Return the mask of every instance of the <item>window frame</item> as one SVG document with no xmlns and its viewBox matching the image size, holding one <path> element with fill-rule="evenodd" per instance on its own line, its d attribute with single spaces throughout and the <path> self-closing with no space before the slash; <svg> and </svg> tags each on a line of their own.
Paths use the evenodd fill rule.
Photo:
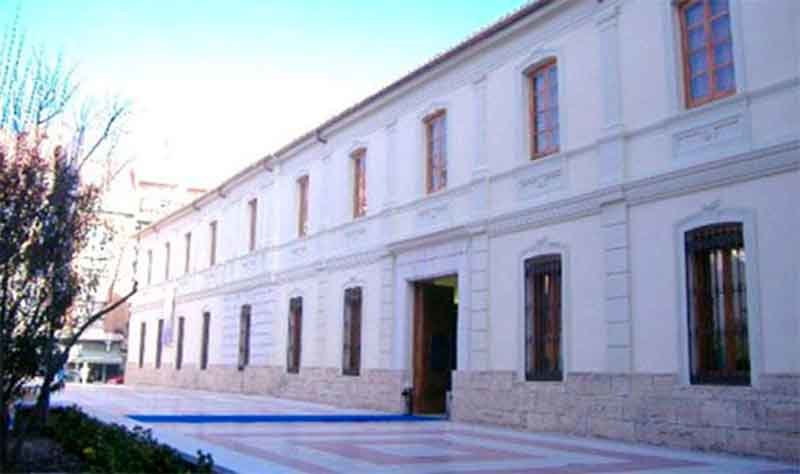
<svg viewBox="0 0 800 474">
<path fill-rule="evenodd" d="M 368 203 L 367 198 L 366 163 L 367 155 L 367 151 L 366 147 L 359 147 L 350 154 L 352 170 L 352 194 L 353 218 L 356 219 L 366 216 Z"/>
<path fill-rule="evenodd" d="M 748 303 L 747 299 L 748 251 L 745 246 L 744 230 L 742 222 L 719 222 L 695 227 L 684 232 L 685 277 L 684 281 L 687 305 L 686 318 L 687 331 L 689 380 L 691 385 L 733 385 L 750 386 L 752 378 L 752 349 L 749 337 Z M 739 320 L 744 319 L 744 330 L 722 331 L 720 338 L 724 341 L 725 350 L 723 367 L 714 370 L 696 367 L 702 361 L 707 365 L 709 353 L 705 349 L 716 340 L 718 328 L 711 328 L 711 340 L 697 338 L 695 327 L 714 320 L 714 305 L 723 312 L 724 326 L 741 324 L 733 313 L 739 310 Z M 735 351 L 741 343 L 747 346 L 747 371 L 736 371 Z M 724 253 L 720 270 L 708 272 L 703 260 L 718 252 Z M 744 256 L 743 267 L 733 271 L 728 258 L 734 258 L 734 252 L 741 252 Z M 733 273 L 738 275 L 740 289 L 733 288 Z M 721 307 L 716 302 L 721 290 L 723 299 Z M 698 351 L 706 353 L 698 356 L 702 360 L 694 360 Z M 721 273 L 724 281 L 713 281 Z M 698 295 L 699 290 L 705 290 L 700 301 Z M 707 278 L 701 283 L 697 281 L 705 274 Z M 730 368 L 731 362 L 735 368 Z"/>
<path fill-rule="evenodd" d="M 342 355 L 342 374 L 350 376 L 359 376 L 361 367 L 362 356 L 363 322 L 363 289 L 360 285 L 344 289 L 343 312 Z M 353 311 L 357 304 L 358 311 Z"/>
<path fill-rule="evenodd" d="M 139 347 L 139 353 L 138 366 L 141 370 L 142 367 L 143 369 L 146 350 L 146 322 L 142 321 L 140 324 Z"/>
<path fill-rule="evenodd" d="M 301 365 L 302 343 L 303 297 L 297 296 L 290 299 L 289 304 L 289 312 L 287 324 L 287 338 L 286 369 L 287 373 L 294 374 L 299 374 Z"/>
<path fill-rule="evenodd" d="M 734 42 L 733 8 L 730 0 L 728 0 L 727 9 L 723 14 L 713 17 L 710 11 L 710 0 L 680 0 L 676 5 L 676 10 L 678 17 L 680 44 L 680 56 L 684 97 L 684 106 L 689 110 L 736 94 L 738 85 L 737 72 L 737 53 Z M 695 3 L 703 3 L 704 48 L 707 49 L 706 56 L 706 68 L 708 95 L 703 98 L 695 100 L 692 93 L 691 84 L 692 79 L 690 64 L 690 54 L 688 40 L 688 26 L 686 22 L 686 10 Z M 731 57 L 730 61 L 720 66 L 715 64 L 712 33 L 711 22 L 724 15 L 728 15 L 729 35 L 726 41 L 730 43 Z M 716 70 L 729 65 L 731 66 L 733 78 L 733 86 L 730 90 L 718 91 L 716 85 Z"/>
<path fill-rule="evenodd" d="M 444 107 L 429 114 L 422 119 L 425 131 L 424 135 L 425 139 L 425 166 L 426 194 L 432 194 L 447 189 L 448 180 L 447 167 L 448 162 L 447 149 L 448 138 L 447 121 L 447 111 Z M 434 148 L 436 145 L 434 138 L 434 126 L 437 121 L 441 121 L 442 131 L 443 135 L 441 143 L 437 144 L 442 148 L 438 150 L 441 156 L 438 160 L 443 163 L 439 168 L 439 183 L 436 187 L 434 181 L 435 164 Z"/>
<path fill-rule="evenodd" d="M 182 369 L 184 345 L 185 319 L 186 318 L 182 316 L 178 318 L 177 339 L 176 344 L 175 365 L 175 369 L 178 370 Z"/>
<path fill-rule="evenodd" d="M 217 247 L 218 221 L 214 220 L 209 223 L 209 236 L 210 240 L 209 243 L 210 247 L 209 258 L 209 266 L 212 267 L 216 264 L 217 258 Z"/>
<path fill-rule="evenodd" d="M 297 207 L 297 238 L 303 238 L 308 236 L 309 206 L 309 195 L 310 179 L 308 174 L 304 174 L 296 179 Z"/>
<path fill-rule="evenodd" d="M 155 364 L 155 369 L 160 369 L 162 364 L 163 348 L 163 337 L 164 319 L 158 319 L 157 330 L 156 353 Z"/>
<path fill-rule="evenodd" d="M 565 350 L 563 336 L 565 323 L 564 312 L 564 282 L 563 255 L 559 253 L 547 253 L 525 258 L 523 262 L 524 273 L 523 290 L 523 334 L 524 338 L 523 363 L 523 369 L 525 381 L 548 381 L 563 382 L 565 371 L 564 354 Z M 554 298 L 558 301 L 549 301 L 551 305 L 556 303 L 558 310 L 558 321 L 556 335 L 550 334 L 549 338 L 554 338 L 555 356 L 558 365 L 556 370 L 544 371 L 530 366 L 530 361 L 545 358 L 544 354 L 547 350 L 547 346 L 541 347 L 537 345 L 535 340 L 538 336 L 534 333 L 534 327 L 541 327 L 544 323 L 536 321 L 538 300 L 535 287 L 536 283 L 532 281 L 538 274 L 553 277 L 554 271 L 557 276 L 557 291 Z M 547 306 L 545 310 L 550 313 L 552 306 Z M 548 269 L 554 265 L 558 265 L 555 270 Z M 547 317 L 553 317 L 551 313 Z"/>
<path fill-rule="evenodd" d="M 524 72 L 527 94 L 527 114 L 528 122 L 527 139 L 529 160 L 534 161 L 541 158 L 559 153 L 563 142 L 560 94 L 560 65 L 557 57 L 549 56 L 529 67 Z M 553 130 L 558 131 L 558 144 L 550 148 L 543 150 L 538 150 L 538 136 L 539 132 L 536 107 L 538 102 L 534 79 L 536 75 L 555 67 L 556 75 L 556 86 L 559 92 L 556 96 L 556 103 L 554 107 L 549 104 L 543 111 L 548 111 L 555 107 L 558 126 L 540 130 L 551 134 L 551 143 Z M 545 88 L 549 93 L 550 82 L 547 78 Z"/>
<path fill-rule="evenodd" d="M 251 305 L 247 304 L 241 307 L 239 322 L 238 360 L 237 366 L 239 371 L 241 371 L 250 364 L 251 333 L 251 318 L 252 310 Z"/>
<path fill-rule="evenodd" d="M 201 348 L 199 366 L 200 370 L 205 370 L 208 368 L 210 337 L 210 323 L 211 313 L 207 310 L 202 313 L 201 336 Z"/>
<path fill-rule="evenodd" d="M 171 250 L 171 242 L 165 242 L 165 274 L 164 272 L 165 281 L 170 281 L 170 272 Z"/>
<path fill-rule="evenodd" d="M 184 270 L 185 274 L 190 273 L 191 255 L 191 247 L 192 233 L 188 231 L 185 235 L 185 263 Z"/>
<path fill-rule="evenodd" d="M 249 200 L 247 206 L 248 206 L 249 228 L 249 236 L 248 251 L 253 253 L 256 249 L 257 245 L 257 233 L 258 211 L 258 198 L 254 198 Z"/>
</svg>

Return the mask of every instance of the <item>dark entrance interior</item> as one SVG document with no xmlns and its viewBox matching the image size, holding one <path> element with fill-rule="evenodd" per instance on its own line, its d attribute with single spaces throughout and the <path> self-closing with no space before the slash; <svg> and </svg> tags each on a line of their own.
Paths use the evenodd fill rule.
<svg viewBox="0 0 800 474">
<path fill-rule="evenodd" d="M 456 275 L 431 280 L 416 282 L 414 288 L 413 362 L 414 412 L 420 414 L 444 413 L 446 409 L 446 395 L 452 385 L 452 371 L 457 369 L 457 330 L 458 296 Z"/>
</svg>

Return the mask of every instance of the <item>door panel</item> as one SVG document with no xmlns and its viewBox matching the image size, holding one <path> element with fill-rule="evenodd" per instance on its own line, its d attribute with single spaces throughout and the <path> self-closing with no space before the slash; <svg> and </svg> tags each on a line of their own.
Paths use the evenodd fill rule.
<svg viewBox="0 0 800 474">
<path fill-rule="evenodd" d="M 415 289 L 414 334 L 414 407 L 416 413 L 444 413 L 446 408 L 446 392 L 451 389 L 452 370 L 455 369 L 455 358 L 456 350 L 455 343 L 457 306 L 454 301 L 454 288 L 418 283 Z"/>
</svg>

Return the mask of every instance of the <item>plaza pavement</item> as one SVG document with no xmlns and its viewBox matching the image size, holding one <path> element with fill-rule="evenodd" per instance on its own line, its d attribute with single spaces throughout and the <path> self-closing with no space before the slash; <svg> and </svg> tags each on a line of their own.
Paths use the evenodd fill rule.
<svg viewBox="0 0 800 474">
<path fill-rule="evenodd" d="M 318 404 L 253 395 L 196 391 L 167 388 L 70 384 L 55 399 L 55 403 L 80 405 L 86 412 L 106 421 L 151 428 L 156 438 L 191 456 L 199 449 L 212 454 L 217 466 L 225 470 L 246 473 L 405 473 L 470 474 L 553 473 L 564 474 L 637 472 L 657 474 L 676 473 L 748 473 L 777 474 L 800 473 L 800 467 L 760 459 L 720 455 L 550 434 L 537 434 L 444 421 L 404 422 L 311 422 L 291 423 L 277 422 L 235 423 L 141 423 L 132 421 L 127 415 L 264 415 L 379 414 L 364 410 L 346 410 Z"/>
</svg>

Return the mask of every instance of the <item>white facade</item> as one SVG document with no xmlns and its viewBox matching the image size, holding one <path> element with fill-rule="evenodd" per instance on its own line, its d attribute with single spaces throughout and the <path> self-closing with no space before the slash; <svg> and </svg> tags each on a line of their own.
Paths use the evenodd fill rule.
<svg viewBox="0 0 800 474">
<path fill-rule="evenodd" d="M 799 430 L 769 417 L 771 397 L 780 391 L 784 421 L 800 418 L 800 259 L 796 244 L 800 226 L 800 3 L 793 0 L 729 0 L 736 86 L 734 95 L 697 107 L 686 108 L 679 20 L 674 2 L 667 0 L 566 0 L 534 4 L 490 34 L 450 54 L 225 182 L 222 186 L 141 232 L 140 255 L 153 250 L 152 284 L 140 287 L 131 318 L 128 380 L 271 393 L 367 406 L 400 407 L 399 389 L 412 383 L 412 282 L 447 275 L 458 275 L 458 367 L 454 382 L 455 416 L 525 427 L 788 457 L 797 452 Z M 660 397 L 678 405 L 694 388 L 689 382 L 683 232 L 707 223 L 742 222 L 747 256 L 747 285 L 751 386 L 715 389 L 697 408 L 715 440 L 682 440 L 666 428 L 652 435 L 652 423 L 685 427 L 677 407 L 670 408 L 669 423 L 648 414 L 571 421 L 493 400 L 550 390 L 563 391 L 573 411 L 591 402 L 597 385 L 621 383 L 636 394 L 636 380 L 669 381 L 671 393 Z M 524 382 L 523 261 L 548 252 L 562 255 L 563 382 Z M 530 160 L 527 69 L 551 57 L 557 61 L 560 151 L 542 159 Z M 341 376 L 343 293 L 350 285 L 364 288 L 361 378 Z M 424 117 L 440 109 L 446 110 L 447 187 L 426 195 Z M 303 296 L 302 360 L 300 374 L 285 374 L 289 298 Z M 174 370 L 175 340 L 163 347 L 161 369 L 154 369 L 157 319 L 186 318 L 183 369 Z M 353 220 L 351 151 L 367 149 L 367 214 Z M 735 404 L 749 397 L 764 401 L 762 420 L 728 426 L 706 412 L 742 409 Z M 249 366 L 237 372 L 240 306 L 252 305 Z M 308 175 L 310 183 L 308 236 L 297 238 L 297 178 Z M 211 314 L 209 369 L 198 370 L 203 311 Z M 258 199 L 256 251 L 249 251 L 249 200 Z M 140 323 L 148 323 L 143 369 L 137 369 Z M 210 224 L 217 220 L 216 264 L 210 265 Z M 164 282 L 164 243 L 171 243 L 171 279 Z M 192 232 L 189 271 L 184 272 L 185 234 Z M 362 400 L 340 396 L 349 390 L 364 394 Z M 146 264 L 139 263 L 140 282 L 146 282 Z"/>
</svg>

